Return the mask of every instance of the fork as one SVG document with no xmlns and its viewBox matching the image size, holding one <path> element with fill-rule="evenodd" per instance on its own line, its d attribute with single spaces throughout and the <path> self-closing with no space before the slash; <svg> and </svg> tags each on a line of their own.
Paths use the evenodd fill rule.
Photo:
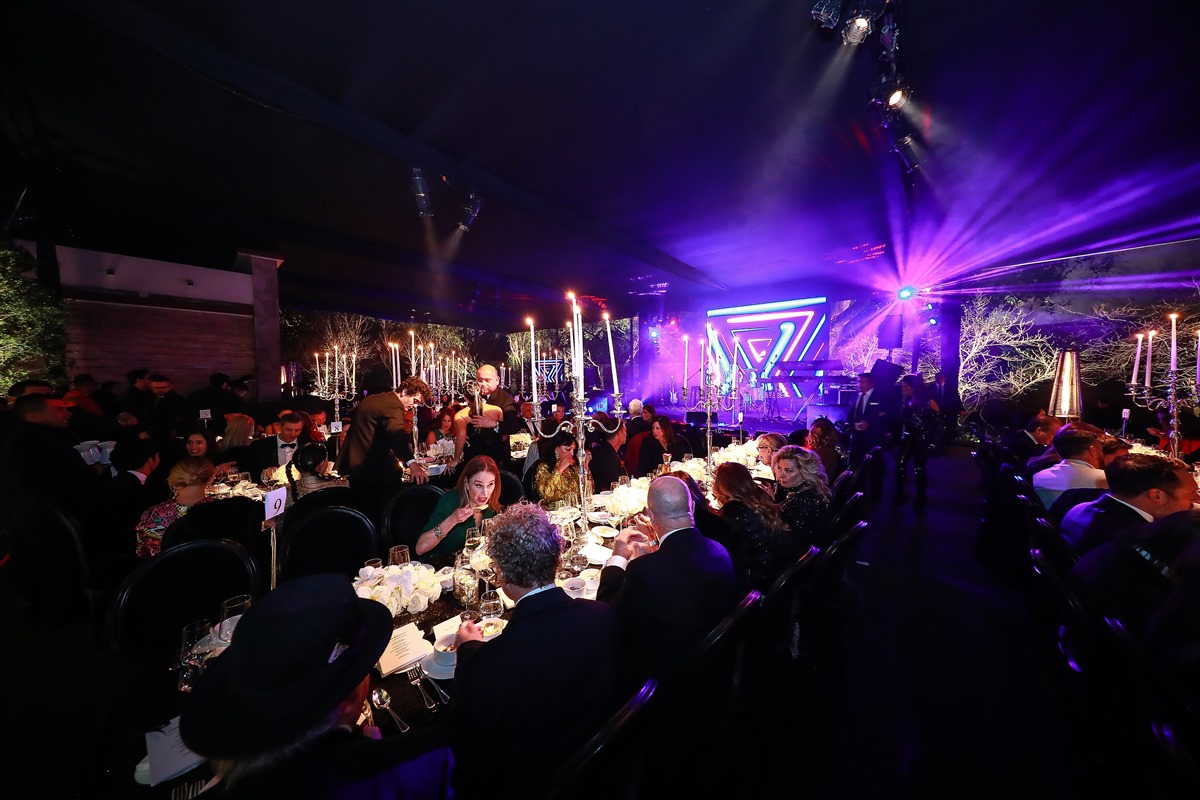
<svg viewBox="0 0 1200 800">
<path fill-rule="evenodd" d="M 419 668 L 414 667 L 409 669 L 406 673 L 410 683 L 415 686 L 420 690 L 426 709 L 435 709 L 437 704 L 429 695 L 421 682 L 421 676 Z"/>
<path fill-rule="evenodd" d="M 192 782 L 178 785 L 171 790 L 171 800 L 192 800 L 198 796 L 208 781 L 202 778 Z"/>
</svg>

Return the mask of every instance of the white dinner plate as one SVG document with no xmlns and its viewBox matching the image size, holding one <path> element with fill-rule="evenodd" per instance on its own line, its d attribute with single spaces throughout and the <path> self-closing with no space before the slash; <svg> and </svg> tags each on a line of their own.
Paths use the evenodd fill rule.
<svg viewBox="0 0 1200 800">
<path fill-rule="evenodd" d="M 616 537 L 619 533 L 618 529 L 605 525 L 600 525 L 592 528 L 590 532 L 604 539 L 610 539 Z"/>
<path fill-rule="evenodd" d="M 589 521 L 593 523 L 603 524 L 608 523 L 611 519 L 611 514 L 606 511 L 591 511 L 587 516 Z"/>
</svg>

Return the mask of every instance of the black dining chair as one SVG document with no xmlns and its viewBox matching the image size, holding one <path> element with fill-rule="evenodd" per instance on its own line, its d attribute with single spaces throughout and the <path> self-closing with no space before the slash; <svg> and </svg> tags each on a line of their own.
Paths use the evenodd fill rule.
<svg viewBox="0 0 1200 800">
<path fill-rule="evenodd" d="M 317 509 L 332 506 L 341 506 L 358 509 L 365 512 L 360 503 L 360 495 L 347 486 L 330 486 L 309 493 L 295 500 L 285 513 L 282 522 L 282 527 L 286 528 L 290 520 L 302 518 Z"/>
<path fill-rule="evenodd" d="M 167 528 L 162 537 L 161 550 L 167 550 L 187 542 L 202 539 L 224 539 L 236 542 L 246 548 L 255 560 L 263 589 L 269 588 L 272 562 L 273 557 L 270 531 L 263 528 L 265 513 L 263 503 L 246 497 L 232 497 L 194 506 L 190 511 Z"/>
<path fill-rule="evenodd" d="M 786 652 L 794 659 L 797 654 L 790 651 L 793 629 L 807 578 L 818 561 L 819 549 L 815 544 L 804 553 L 775 580 L 764 596 L 762 611 L 758 617 L 757 632 L 753 639 L 757 644 L 757 650 L 768 655 Z"/>
<path fill-rule="evenodd" d="M 522 479 L 523 493 L 525 498 L 532 502 L 537 502 L 541 499 L 540 494 L 537 490 L 535 481 L 537 469 L 535 463 L 524 475 Z"/>
<path fill-rule="evenodd" d="M 350 578 L 355 577 L 365 561 L 374 558 L 382 558 L 380 540 L 374 525 L 366 515 L 356 509 L 339 506 L 331 506 L 317 509 L 295 523 L 293 527 L 284 530 L 285 543 L 282 568 L 283 580 L 290 580 L 307 575 L 325 573 L 339 573 Z"/>
<path fill-rule="evenodd" d="M 511 472 L 504 470 L 500 470 L 501 488 L 500 502 L 502 506 L 506 507 L 520 501 L 525 498 L 525 491 L 521 479 L 516 475 Z"/>
<path fill-rule="evenodd" d="M 549 783 L 547 798 L 574 800 L 582 798 L 636 798 L 646 754 L 644 743 L 646 724 L 645 710 L 659 686 L 656 680 L 648 679 L 638 692 L 617 710 L 602 727 L 561 766 Z"/>
<path fill-rule="evenodd" d="M 828 527 L 827 541 L 835 541 L 846 533 L 855 525 L 862 520 L 865 512 L 865 495 L 861 492 L 855 492 L 836 511 L 830 520 Z"/>
<path fill-rule="evenodd" d="M 847 469 L 842 472 L 834 481 L 830 488 L 831 494 L 830 507 L 835 510 L 839 509 L 852 494 L 852 489 L 855 471 Z"/>
<path fill-rule="evenodd" d="M 445 492 L 440 488 L 430 484 L 408 484 L 395 492 L 385 504 L 382 517 L 381 537 L 385 551 L 397 545 L 406 545 L 413 549 L 426 524 Z"/>
</svg>

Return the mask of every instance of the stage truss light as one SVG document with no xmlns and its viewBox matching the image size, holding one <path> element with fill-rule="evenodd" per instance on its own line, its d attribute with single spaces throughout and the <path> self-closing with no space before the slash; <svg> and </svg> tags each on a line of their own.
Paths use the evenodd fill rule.
<svg viewBox="0 0 1200 800">
<path fill-rule="evenodd" d="M 910 174 L 919 167 L 920 161 L 915 134 L 910 124 L 902 113 L 887 113 L 884 118 L 883 125 L 892 146 L 891 151 L 897 155 L 906 172 Z"/>
<path fill-rule="evenodd" d="M 811 12 L 813 20 L 819 23 L 823 28 L 831 30 L 835 28 L 840 17 L 842 0 L 819 0 L 814 5 Z"/>
<path fill-rule="evenodd" d="M 911 299 L 917 292 L 916 288 L 909 286 L 905 286 L 898 290 L 897 295 L 900 300 L 905 301 Z"/>
<path fill-rule="evenodd" d="M 420 217 L 433 217 L 433 211 L 431 199 L 427 182 L 425 177 L 421 168 L 417 167 L 412 167 L 412 175 L 411 188 L 414 196 Z"/>
<path fill-rule="evenodd" d="M 883 0 L 857 0 L 850 8 L 843 31 L 843 45 L 859 46 L 873 30 L 873 23 L 883 14 Z"/>
<path fill-rule="evenodd" d="M 871 86 L 872 102 L 890 111 L 896 111 L 905 106 L 911 97 L 911 86 L 900 76 L 892 76 L 881 74 Z"/>
<path fill-rule="evenodd" d="M 463 216 L 457 227 L 464 232 L 468 231 L 480 212 L 481 202 L 475 192 L 471 192 L 466 202 L 463 207 Z"/>
</svg>

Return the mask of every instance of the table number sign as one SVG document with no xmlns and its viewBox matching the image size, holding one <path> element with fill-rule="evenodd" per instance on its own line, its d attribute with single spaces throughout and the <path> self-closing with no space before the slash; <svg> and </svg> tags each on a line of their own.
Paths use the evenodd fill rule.
<svg viewBox="0 0 1200 800">
<path fill-rule="evenodd" d="M 199 419 L 204 421 L 208 421 L 212 419 L 212 414 L 210 409 L 199 409 Z"/>
<path fill-rule="evenodd" d="M 286 506 L 287 487 L 280 487 L 266 493 L 264 498 L 265 516 L 265 520 L 270 520 L 282 514 Z"/>
</svg>

